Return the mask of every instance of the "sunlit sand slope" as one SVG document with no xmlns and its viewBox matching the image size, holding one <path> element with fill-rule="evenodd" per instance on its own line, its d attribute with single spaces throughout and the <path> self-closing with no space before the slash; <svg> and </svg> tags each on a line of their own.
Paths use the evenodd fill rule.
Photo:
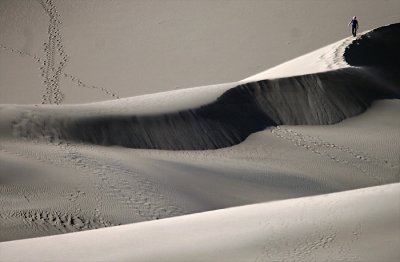
<svg viewBox="0 0 400 262">
<path fill-rule="evenodd" d="M 72 261 L 189 261 L 353 261 L 396 261 L 400 256 L 399 246 L 400 242 L 400 215 L 399 204 L 400 184 L 393 184 L 307 198 L 303 198 L 239 207 L 168 219 L 65 235 L 0 243 L 1 256 L 6 261 Z"/>
<path fill-rule="evenodd" d="M 63 140 L 101 145 L 115 145 L 134 148 L 178 150 L 198 150 L 222 148 L 240 143 L 252 133 L 277 125 L 323 125 L 336 123 L 350 117 L 355 116 L 365 111 L 373 101 L 400 97 L 400 83 L 398 75 L 399 62 L 399 47 L 400 24 L 395 24 L 370 31 L 345 49 L 345 58 L 350 67 L 311 74 L 245 83 L 238 83 L 238 86 L 230 88 L 210 103 L 188 109 L 163 113 L 122 114 L 94 112 L 87 116 L 84 106 L 71 115 L 68 109 L 58 108 L 59 114 L 55 116 L 52 109 L 45 108 L 31 109 L 27 117 L 22 117 L 21 134 L 31 138 L 39 138 L 45 136 L 53 140 Z"/>
</svg>

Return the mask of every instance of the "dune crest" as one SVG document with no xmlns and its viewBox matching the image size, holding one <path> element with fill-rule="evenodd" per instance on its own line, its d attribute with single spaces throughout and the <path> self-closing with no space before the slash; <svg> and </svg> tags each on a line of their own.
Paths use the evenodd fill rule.
<svg viewBox="0 0 400 262">
<path fill-rule="evenodd" d="M 126 115 L 93 113 L 89 116 L 78 112 L 72 117 L 61 113 L 54 117 L 44 108 L 32 111 L 28 118 L 23 117 L 15 124 L 18 128 L 16 133 L 26 138 L 41 138 L 46 137 L 51 140 L 61 140 L 100 145 L 114 145 L 133 148 L 177 150 L 199 150 L 223 148 L 240 143 L 251 134 L 271 126 L 282 125 L 322 125 L 333 124 L 362 113 L 376 100 L 385 99 L 400 98 L 399 80 L 397 76 L 398 60 L 394 59 L 384 65 L 373 57 L 397 57 L 399 52 L 398 47 L 400 23 L 372 30 L 346 48 L 344 59 L 355 66 L 318 73 L 238 84 L 236 87 L 222 86 L 222 88 L 230 88 L 212 102 L 195 108 L 173 112 Z M 359 65 L 358 57 L 372 57 L 369 64 Z M 62 112 L 62 107 L 57 110 Z"/>
<path fill-rule="evenodd" d="M 352 261 L 399 261 L 400 147 L 400 100 L 399 55 L 400 23 L 371 30 L 357 38 L 348 38 L 238 82 L 192 88 L 86 104 L 54 105 L 69 101 L 59 87 L 63 79 L 72 80 L 80 89 L 76 93 L 94 89 L 112 97 L 118 96 L 109 89 L 87 85 L 82 79 L 63 71 L 68 56 L 61 42 L 56 11 L 53 1 L 39 1 L 42 5 L 49 31 L 44 33 L 47 37 L 46 62 L 41 69 L 46 80 L 46 94 L 42 98 L 43 105 L 0 104 L 0 243 L 0 261 L 78 260 L 133 261 L 293 261 L 347 260 Z M 34 50 L 23 52 L 0 44 L 2 55 L 21 54 L 13 59 L 34 58 L 41 64 L 43 58 L 32 56 Z M 82 101 L 87 101 L 89 95 L 82 93 Z"/>
</svg>

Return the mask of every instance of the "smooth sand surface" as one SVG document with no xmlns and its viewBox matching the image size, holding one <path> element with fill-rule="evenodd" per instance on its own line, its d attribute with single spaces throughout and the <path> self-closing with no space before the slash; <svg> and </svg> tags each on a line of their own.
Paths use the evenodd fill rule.
<svg viewBox="0 0 400 262">
<path fill-rule="evenodd" d="M 143 1 L 103 0 L 69 1 L 1 0 L 0 8 L 0 103 L 80 103 L 106 100 L 198 86 L 237 81 L 352 35 L 347 25 L 354 15 L 358 16 L 360 23 L 360 32 L 397 22 L 400 5 L 397 0 L 355 0 L 323 1 L 307 0 L 195 1 L 163 0 Z"/>
<path fill-rule="evenodd" d="M 133 99 L 122 99 L 121 103 L 115 102 L 86 104 L 82 106 L 59 106 L 56 111 L 52 106 L 15 106 L 15 111 L 21 116 L 13 122 L 14 132 L 21 137 L 32 139 L 44 139 L 52 142 L 61 140 L 100 145 L 114 145 L 133 148 L 175 150 L 201 150 L 222 148 L 240 143 L 251 134 L 272 126 L 283 125 L 320 125 L 333 124 L 364 112 L 375 100 L 400 98 L 397 56 L 400 30 L 399 23 L 377 29 L 365 34 L 356 40 L 346 39 L 300 58 L 301 61 L 308 61 L 311 66 L 304 69 L 305 75 L 298 75 L 299 59 L 292 60 L 280 67 L 279 71 L 286 71 L 290 76 L 274 79 L 266 79 L 249 82 L 245 81 L 223 85 L 212 86 L 160 93 L 153 95 L 140 96 Z M 284 68 L 294 68 L 297 72 Z"/>
<path fill-rule="evenodd" d="M 361 15 L 370 14 L 368 23 L 380 25 L 397 18 L 397 2 L 386 1 L 384 6 L 375 1 L 346 2 L 284 1 L 191 2 L 81 1 L 0 1 L 0 189 L 0 261 L 270 261 L 399 261 L 400 227 L 400 133 L 399 24 L 366 29 Z M 295 57 L 305 53 L 303 47 L 312 52 L 252 76 L 246 76 L 266 68 L 260 61 L 287 58 L 292 42 L 281 44 L 289 32 L 296 39 Z M 321 24 L 298 22 L 294 18 L 308 14 L 314 7 L 319 17 L 343 16 L 344 24 L 332 24 L 328 34 Z M 362 30 L 373 29 L 353 38 L 348 36 L 347 19 L 357 5 Z M 189 87 L 198 83 L 228 83 L 174 90 L 175 79 Z M 259 21 L 270 33 L 261 34 L 256 22 L 249 31 L 245 21 Z M 214 48 L 221 49 L 218 38 L 224 42 L 223 52 L 216 54 Z M 133 43 L 132 34 L 145 42 Z M 192 43 L 198 43 L 203 49 L 196 49 Z M 206 61 L 206 70 L 198 70 Z M 219 70 L 220 62 L 227 71 Z M 292 31 L 284 29 L 295 24 Z M 196 78 L 190 70 L 197 70 Z M 282 26 L 275 26 L 282 19 Z"/>
<path fill-rule="evenodd" d="M 216 150 L 194 151 L 179 151 L 149 150 L 81 145 L 72 143 L 18 140 L 11 138 L 1 140 L 2 175 L 1 200 L 2 241 L 70 232 L 162 218 L 253 203 L 327 193 L 397 182 L 399 178 L 400 121 L 393 121 L 400 110 L 399 100 L 377 101 L 366 113 L 331 126 L 279 126 L 255 133 L 236 146 Z"/>
<path fill-rule="evenodd" d="M 301 198 L 233 208 L 161 220 L 78 233 L 19 241 L 0 243 L 2 257 L 7 261 L 21 261 L 27 258 L 31 261 L 192 261 L 396 261 L 400 255 L 398 248 L 400 244 L 400 214 L 399 205 L 400 183 L 306 198 Z"/>
</svg>

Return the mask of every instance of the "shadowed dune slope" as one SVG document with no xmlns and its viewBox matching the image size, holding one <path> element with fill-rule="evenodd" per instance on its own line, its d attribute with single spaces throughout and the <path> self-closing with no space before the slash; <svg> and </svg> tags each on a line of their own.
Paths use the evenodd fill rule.
<svg viewBox="0 0 400 262">
<path fill-rule="evenodd" d="M 344 53 L 344 58 L 349 65 L 361 68 L 364 73 L 369 75 L 382 84 L 387 89 L 398 94 L 400 78 L 399 74 L 400 70 L 400 53 L 399 49 L 400 45 L 400 23 L 397 24 L 389 25 L 371 31 L 367 33 L 351 43 L 346 49 Z"/>
<path fill-rule="evenodd" d="M 393 24 L 372 30 L 351 43 L 345 51 L 344 56 L 347 63 L 354 66 L 390 67 L 395 67 L 398 69 L 400 66 L 400 54 L 399 50 L 400 42 L 400 24 Z"/>
<path fill-rule="evenodd" d="M 59 138 L 72 141 L 103 145 L 114 145 L 135 148 L 178 150 L 200 150 L 221 148 L 237 144 L 253 133 L 275 125 L 325 125 L 335 123 L 364 112 L 377 99 L 400 98 L 400 82 L 397 76 L 399 52 L 398 48 L 400 23 L 373 30 L 351 44 L 345 51 L 345 59 L 350 64 L 356 66 L 322 73 L 253 82 L 242 84 L 227 91 L 214 102 L 197 108 L 170 113 L 153 115 L 115 116 L 96 115 L 57 120 L 59 124 L 52 133 Z M 394 59 L 385 60 L 390 57 Z"/>
</svg>

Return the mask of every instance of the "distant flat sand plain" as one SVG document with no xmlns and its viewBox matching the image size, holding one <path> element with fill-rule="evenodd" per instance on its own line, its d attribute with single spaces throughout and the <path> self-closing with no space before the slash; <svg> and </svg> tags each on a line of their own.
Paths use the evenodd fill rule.
<svg viewBox="0 0 400 262">
<path fill-rule="evenodd" d="M 158 0 L 146 1 L 100 0 L 70 1 L 1 0 L 0 8 L 0 103 L 22 103 L 26 104 L 41 103 L 50 83 L 45 84 L 48 67 L 54 61 L 54 66 L 61 70 L 59 79 L 54 79 L 54 85 L 63 94 L 62 103 L 80 103 L 106 100 L 171 90 L 230 82 L 235 82 L 351 35 L 347 24 L 354 15 L 358 16 L 361 32 L 385 25 L 398 22 L 400 3 L 396 0 L 335 0 L 302 0 L 200 1 Z M 51 46 L 46 49 L 45 43 Z"/>
</svg>

